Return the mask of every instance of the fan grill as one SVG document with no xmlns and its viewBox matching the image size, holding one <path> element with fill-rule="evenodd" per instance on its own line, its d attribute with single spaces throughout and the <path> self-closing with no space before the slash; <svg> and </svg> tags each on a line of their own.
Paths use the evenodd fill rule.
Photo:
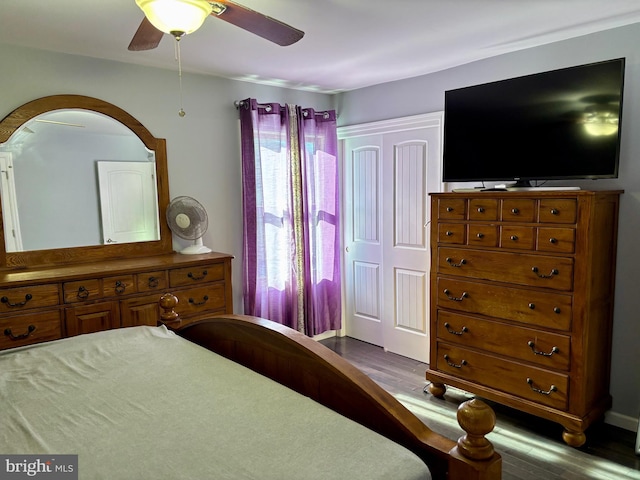
<svg viewBox="0 0 640 480">
<path fill-rule="evenodd" d="M 189 240 L 196 240 L 202 237 L 208 229 L 208 217 L 205 209 L 198 201 L 191 197 L 185 196 L 180 196 L 172 200 L 169 205 L 167 211 L 167 220 L 170 230 L 181 238 Z"/>
</svg>

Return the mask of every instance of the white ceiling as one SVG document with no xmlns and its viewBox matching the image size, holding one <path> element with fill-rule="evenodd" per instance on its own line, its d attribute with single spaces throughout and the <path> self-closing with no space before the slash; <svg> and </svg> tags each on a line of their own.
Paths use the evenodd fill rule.
<svg viewBox="0 0 640 480">
<path fill-rule="evenodd" d="M 434 72 L 483 58 L 632 23 L 640 22 L 640 1 L 636 0 L 239 0 L 241 4 L 305 31 L 304 39 L 293 45 L 283 48 L 210 16 L 201 29 L 183 38 L 181 42 L 182 70 L 243 80 L 324 92 L 343 91 Z M 167 34 L 157 49 L 144 52 L 129 52 L 127 47 L 143 16 L 133 0 L 2 0 L 0 7 L 0 43 L 12 44 L 177 70 L 173 39 Z"/>
</svg>

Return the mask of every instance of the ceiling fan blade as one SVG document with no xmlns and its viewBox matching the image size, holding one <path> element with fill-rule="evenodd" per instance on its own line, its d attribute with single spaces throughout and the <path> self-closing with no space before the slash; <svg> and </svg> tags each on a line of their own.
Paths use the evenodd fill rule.
<svg viewBox="0 0 640 480">
<path fill-rule="evenodd" d="M 155 28 L 145 16 L 133 37 L 128 47 L 128 50 L 133 51 L 137 51 L 150 50 L 156 48 L 163 36 L 163 32 Z"/>
<path fill-rule="evenodd" d="M 304 32 L 275 19 L 228 0 L 218 0 L 212 3 L 213 9 L 212 15 L 270 41 L 282 46 L 288 46 L 298 41 L 304 36 Z M 217 8 L 216 4 L 222 5 L 222 8 Z"/>
</svg>

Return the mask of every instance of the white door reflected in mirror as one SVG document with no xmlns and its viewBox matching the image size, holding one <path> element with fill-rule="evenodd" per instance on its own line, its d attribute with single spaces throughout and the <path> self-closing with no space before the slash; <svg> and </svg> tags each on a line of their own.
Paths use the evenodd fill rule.
<svg viewBox="0 0 640 480">
<path fill-rule="evenodd" d="M 124 243 L 155 240 L 159 238 L 159 226 L 157 220 L 157 197 L 155 177 L 155 164 L 147 162 L 105 161 L 97 161 L 103 240 L 104 244 L 117 243 Z"/>
<path fill-rule="evenodd" d="M 13 160 L 11 152 L 0 152 L 0 172 L 1 176 L 0 187 L 1 199 L 4 210 L 3 214 L 5 237 L 5 248 L 9 251 L 21 251 L 23 247 L 21 233 L 17 204 L 15 185 L 15 180 L 13 172 Z"/>
</svg>

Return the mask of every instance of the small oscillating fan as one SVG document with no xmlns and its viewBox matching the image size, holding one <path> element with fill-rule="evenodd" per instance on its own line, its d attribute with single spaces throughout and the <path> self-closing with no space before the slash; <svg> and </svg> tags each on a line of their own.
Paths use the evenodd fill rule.
<svg viewBox="0 0 640 480">
<path fill-rule="evenodd" d="M 198 254 L 211 252 L 211 249 L 203 245 L 202 238 L 208 227 L 208 217 L 205 209 L 198 201 L 191 197 L 185 196 L 181 196 L 173 199 L 170 203 L 167 210 L 167 220 L 170 230 L 179 237 L 188 240 L 193 240 L 194 244 L 183 249 L 178 253 L 187 254 Z"/>
</svg>

